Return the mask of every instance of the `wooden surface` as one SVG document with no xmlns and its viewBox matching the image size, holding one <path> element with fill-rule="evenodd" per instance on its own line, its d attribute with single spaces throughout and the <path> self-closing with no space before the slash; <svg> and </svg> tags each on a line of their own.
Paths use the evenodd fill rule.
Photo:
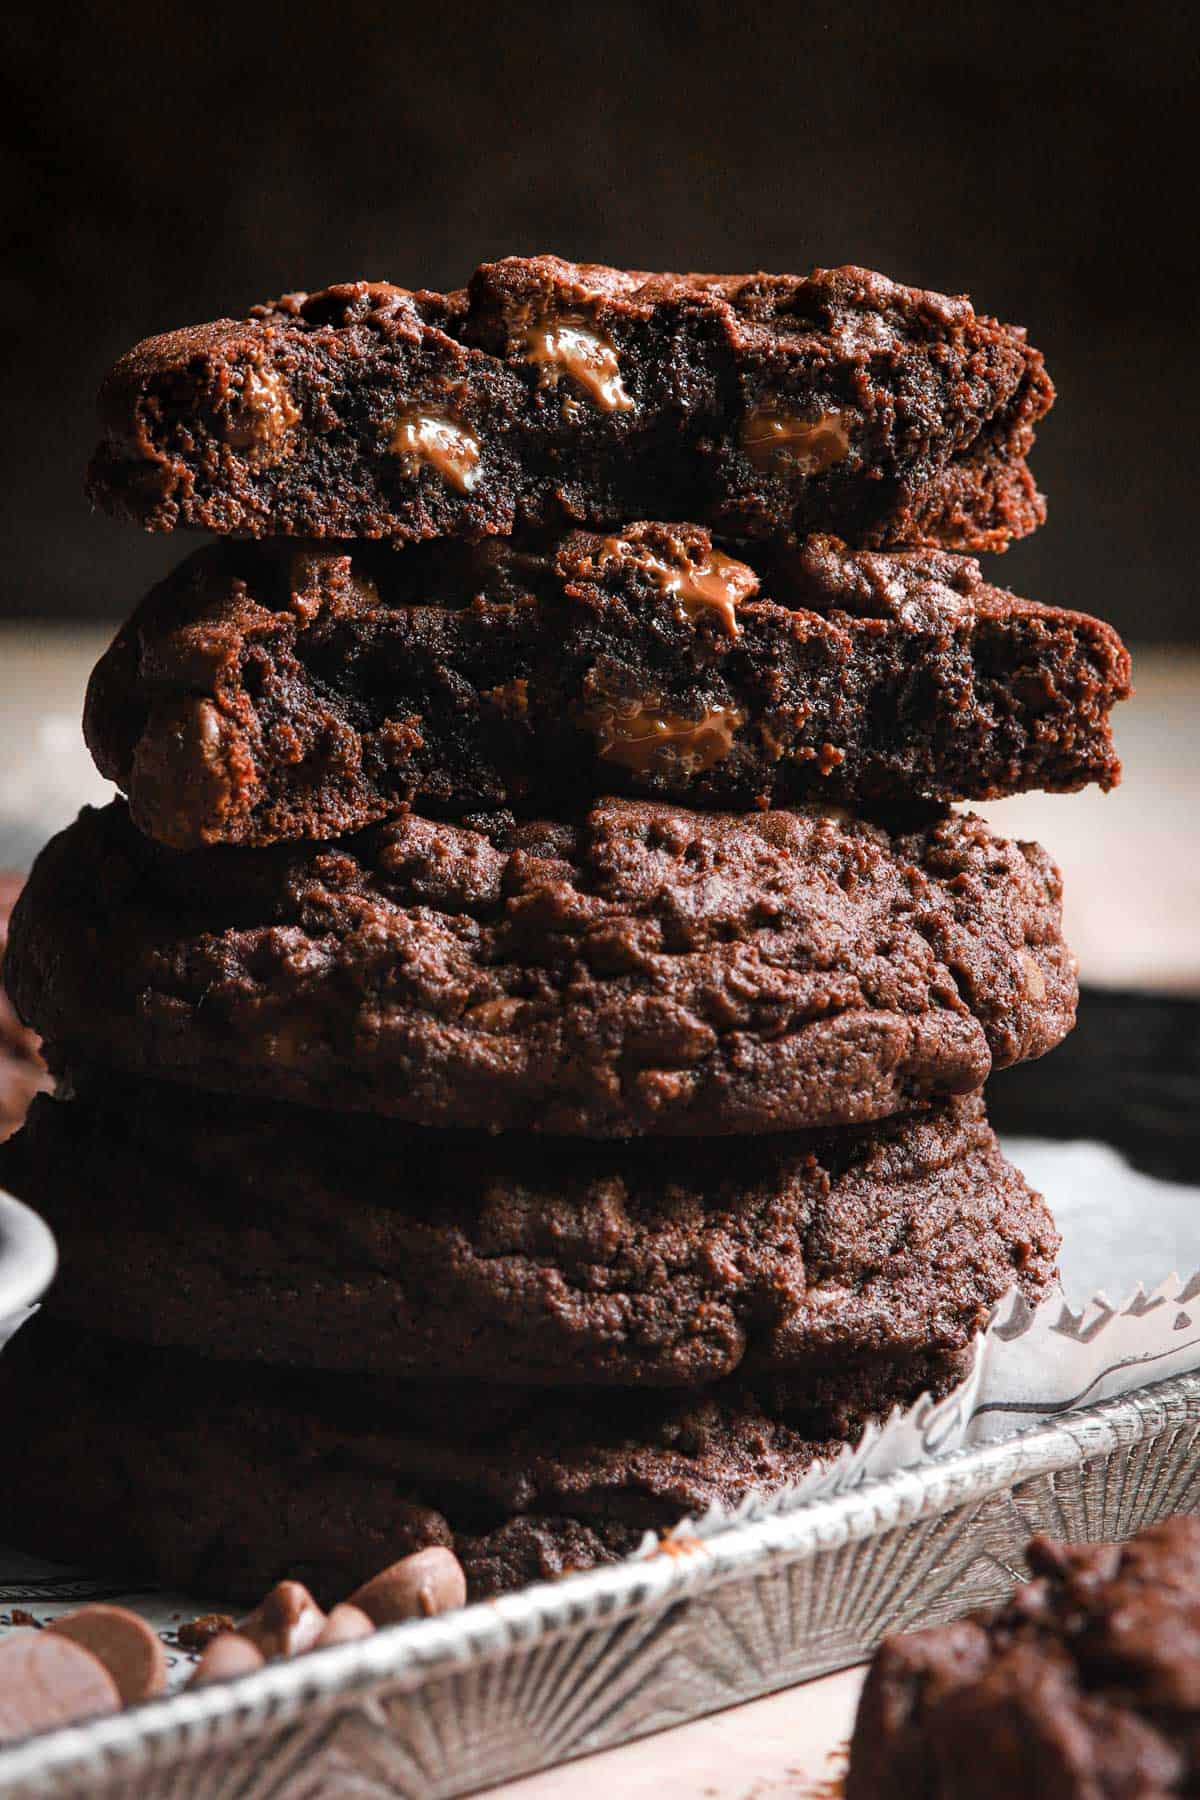
<svg viewBox="0 0 1200 1800">
<path fill-rule="evenodd" d="M 977 809 L 1007 834 L 1043 840 L 1064 870 L 1068 935 L 1079 956 L 1082 979 L 1098 988 L 1147 990 L 1157 995 L 1200 995 L 1200 858 L 1196 826 L 1200 808 L 1200 658 L 1150 651 L 1135 655 L 1136 696 L 1118 715 L 1118 740 L 1126 765 L 1126 781 L 1113 795 L 1026 796 Z M 785 1794 L 801 1800 L 833 1795 L 862 1673 L 847 1672 L 497 1790 L 507 1800 L 611 1800 L 662 1800 L 701 1795 L 707 1800 L 768 1800 Z M 35 630 L 0 626 L 0 863 L 21 863 L 84 802 L 102 802 L 110 791 L 95 773 L 79 738 L 78 721 L 85 679 L 108 634 L 92 629 Z M 1196 1038 L 1192 1009 L 1157 1009 L 1139 1026 L 1137 1012 L 1121 1007 L 1123 1039 L 1099 1001 L 1088 1051 L 1115 1083 L 1151 1031 L 1161 1032 L 1169 1056 L 1181 1030 Z M 1161 1140 L 1161 1089 L 1142 1096 L 1133 1082 L 1128 1090 L 1130 1116 L 1145 1123 L 1148 1144 Z M 1042 1105 L 1046 1130 L 1058 1117 L 1072 1122 L 1067 1089 L 1039 1084 L 1025 1110 Z M 1002 1103 L 1021 1117 L 1020 1101 Z M 1194 1119 L 1191 1103 L 1176 1111 Z"/>
</svg>

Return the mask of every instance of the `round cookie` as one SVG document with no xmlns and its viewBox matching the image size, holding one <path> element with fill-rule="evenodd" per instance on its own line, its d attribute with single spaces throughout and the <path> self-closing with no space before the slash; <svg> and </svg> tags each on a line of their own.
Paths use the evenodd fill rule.
<svg viewBox="0 0 1200 1800">
<path fill-rule="evenodd" d="M 216 1357 L 410 1376 L 471 1376 L 507 1382 L 686 1385 L 762 1369 L 821 1370 L 834 1360 L 964 1349 L 1014 1283 L 1035 1303 L 1052 1279 L 1059 1238 L 1045 1205 L 1001 1154 L 977 1096 L 869 1127 L 741 1141 L 611 1144 L 425 1131 L 363 1116 L 348 1123 L 326 1112 L 134 1083 L 36 1103 L 25 1131 L 0 1156 L 0 1180 L 44 1214 L 63 1247 L 54 1316 L 149 1344 L 185 1346 Z"/>
<path fill-rule="evenodd" d="M 6 1498 L 5 1529 L 11 1543 L 63 1560 L 93 1560 L 221 1601 L 253 1604 L 280 1578 L 304 1581 L 324 1607 L 344 1598 L 382 1566 L 428 1543 L 445 1543 L 461 1558 L 473 1598 L 628 1553 L 646 1530 L 664 1530 L 684 1515 L 791 1484 L 860 1433 L 866 1421 L 916 1399 L 925 1390 L 945 1391 L 968 1372 L 969 1352 L 877 1360 L 845 1373 L 717 1384 L 697 1392 L 563 1390 L 446 1383 L 410 1385 L 355 1376 L 257 1369 L 129 1344 L 40 1319 L 21 1330 L 0 1359 L 0 1433 L 21 1451 L 21 1476 Z"/>
<path fill-rule="evenodd" d="M 994 837 L 977 818 L 951 815 L 901 831 L 813 808 L 739 816 L 609 798 L 572 823 L 494 819 L 452 825 L 409 814 L 336 844 L 172 853 L 139 836 L 121 803 L 85 813 L 42 852 L 14 917 L 7 979 L 20 1011 L 45 1039 L 52 1068 L 87 1062 L 209 1087 L 434 1125 L 600 1137 L 750 1134 L 865 1122 L 980 1087 L 991 1069 L 1044 1053 L 1072 1027 L 1076 998 L 1074 963 L 1061 937 L 1060 877 L 1042 849 Z"/>
</svg>

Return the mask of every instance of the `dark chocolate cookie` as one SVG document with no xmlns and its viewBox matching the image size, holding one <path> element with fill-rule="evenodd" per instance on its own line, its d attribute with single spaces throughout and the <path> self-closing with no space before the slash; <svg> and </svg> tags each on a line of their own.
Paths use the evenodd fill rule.
<svg viewBox="0 0 1200 1800">
<path fill-rule="evenodd" d="M 996 550 L 1036 527 L 1045 513 L 1025 464 L 1035 425 L 1054 400 L 1042 360 L 1020 330 L 975 313 L 967 300 L 909 289 L 860 268 L 776 276 L 650 275 L 536 256 L 482 265 L 466 289 L 445 296 L 377 282 L 348 283 L 255 308 L 250 317 L 183 329 L 139 344 L 108 375 L 99 398 L 104 437 L 88 475 L 94 501 L 153 530 L 189 526 L 242 535 L 393 539 L 505 536 L 524 526 L 603 525 L 634 517 L 690 518 L 738 536 L 777 539 L 825 528 L 862 547 L 901 544 Z"/>
<path fill-rule="evenodd" d="M 1039 606 L 985 584 L 976 562 L 939 552 L 851 553 L 835 539 L 815 538 L 773 572 L 724 553 L 701 527 L 639 523 L 607 538 L 576 532 L 540 554 L 505 545 L 416 547 L 405 552 L 237 542 L 198 551 L 145 599 L 97 667 L 89 688 L 84 730 L 100 770 L 128 793 L 136 825 L 173 847 L 335 836 L 394 814 L 404 802 L 454 814 L 487 806 L 555 811 L 588 795 L 627 791 L 734 809 L 815 799 L 851 804 L 992 797 L 1034 787 L 1112 786 L 1120 774 L 1107 715 L 1129 691 L 1128 657 L 1112 629 L 1083 615 Z"/>
<path fill-rule="evenodd" d="M 625 1554 L 647 1530 L 666 1529 L 687 1513 L 788 1485 L 860 1433 L 866 1421 L 931 1389 L 944 1392 L 966 1373 L 970 1353 L 887 1359 L 828 1376 L 724 1383 L 696 1391 L 547 1390 L 464 1383 L 407 1385 L 364 1376 L 269 1370 L 133 1345 L 40 1319 L 22 1329 L 0 1358 L 0 1435 L 20 1461 L 20 1479 L 9 1482 L 3 1511 L 6 1541 L 64 1560 L 98 1561 L 205 1596 L 253 1603 L 279 1577 L 303 1579 L 325 1604 L 343 1598 L 382 1565 L 431 1541 L 452 1545 L 465 1566 L 474 1597 Z"/>
<path fill-rule="evenodd" d="M 835 1361 L 964 1349 L 1014 1283 L 1035 1303 L 1051 1282 L 1059 1239 L 1045 1206 L 1001 1155 L 977 1097 L 871 1127 L 736 1142 L 615 1145 L 427 1131 L 366 1117 L 347 1123 L 329 1112 L 229 1099 L 143 1082 L 36 1102 L 25 1130 L 0 1156 L 0 1182 L 41 1210 L 61 1243 L 54 1316 L 142 1342 L 190 1347 L 226 1359 L 532 1383 L 690 1384 L 761 1369 L 822 1370 Z"/>
<path fill-rule="evenodd" d="M 847 1800 L 1005 1800 L 1022 1793 L 1043 1800 L 1151 1800 L 1196 1792 L 1200 1776 L 1200 1519 L 1182 1516 L 1150 1527 L 1128 1543 L 1069 1546 L 1035 1538 L 1027 1554 L 1036 1578 L 1004 1604 L 951 1624 L 888 1640 L 877 1653 L 861 1698 L 846 1785 Z"/>
<path fill-rule="evenodd" d="M 34 1096 L 50 1087 L 50 1079 L 41 1056 L 37 1036 L 20 1022 L 4 989 L 2 981 L 9 917 L 24 881 L 23 875 L 0 873 L 0 1143 L 18 1129 Z"/>
<path fill-rule="evenodd" d="M 212 1088 L 444 1126 L 602 1136 L 752 1134 L 864 1122 L 981 1086 L 990 1069 L 1044 1053 L 1070 1029 L 1077 997 L 1073 961 L 1060 936 L 1060 877 L 1040 847 L 1001 840 L 968 815 L 894 832 L 814 808 L 741 816 L 701 813 L 650 802 L 604 800 L 576 822 L 445 824 L 410 815 L 335 844 L 174 852 L 136 833 L 121 802 L 83 815 L 42 852 L 13 920 L 7 979 L 20 1012 L 44 1036 L 51 1068 L 88 1063 Z"/>
</svg>

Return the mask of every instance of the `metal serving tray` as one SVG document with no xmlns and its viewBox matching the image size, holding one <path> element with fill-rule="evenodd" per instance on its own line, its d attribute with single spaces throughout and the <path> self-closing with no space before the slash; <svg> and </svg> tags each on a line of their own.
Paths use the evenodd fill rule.
<svg viewBox="0 0 1200 1800">
<path fill-rule="evenodd" d="M 1022 1550 L 1032 1532 L 1085 1540 L 1127 1537 L 1154 1519 L 1200 1508 L 1200 1373 L 1167 1381 L 1023 1433 L 754 1523 L 737 1524 L 642 1560 L 596 1570 L 265 1669 L 238 1682 L 185 1692 L 88 1725 L 63 1729 L 0 1751 L 0 1795 L 136 1795 L 143 1800 L 239 1795 L 239 1800 L 455 1796 L 641 1736 L 862 1660 L 885 1633 L 945 1619 L 1004 1594 L 1026 1573 Z"/>
</svg>

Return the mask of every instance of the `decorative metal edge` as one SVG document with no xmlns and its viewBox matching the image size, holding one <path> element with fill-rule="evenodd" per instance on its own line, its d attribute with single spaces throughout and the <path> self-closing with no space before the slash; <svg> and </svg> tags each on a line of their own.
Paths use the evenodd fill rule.
<svg viewBox="0 0 1200 1800">
<path fill-rule="evenodd" d="M 365 1703 L 383 1686 L 394 1696 L 537 1643 L 566 1638 L 699 1598 L 719 1586 L 784 1562 L 790 1564 L 986 1500 L 990 1496 L 1151 1439 L 1200 1411 L 1200 1374 L 1180 1376 L 981 1448 L 955 1452 L 939 1461 L 872 1481 L 847 1493 L 718 1531 L 690 1549 L 607 1566 L 522 1590 L 442 1617 L 392 1627 L 367 1639 L 268 1667 L 231 1684 L 183 1692 L 109 1718 L 57 1730 L 0 1751 L 0 1792 L 37 1780 L 68 1792 L 73 1780 L 93 1787 L 126 1782 L 171 1762 L 233 1751 L 267 1728 L 274 1732 L 348 1702 Z"/>
</svg>

